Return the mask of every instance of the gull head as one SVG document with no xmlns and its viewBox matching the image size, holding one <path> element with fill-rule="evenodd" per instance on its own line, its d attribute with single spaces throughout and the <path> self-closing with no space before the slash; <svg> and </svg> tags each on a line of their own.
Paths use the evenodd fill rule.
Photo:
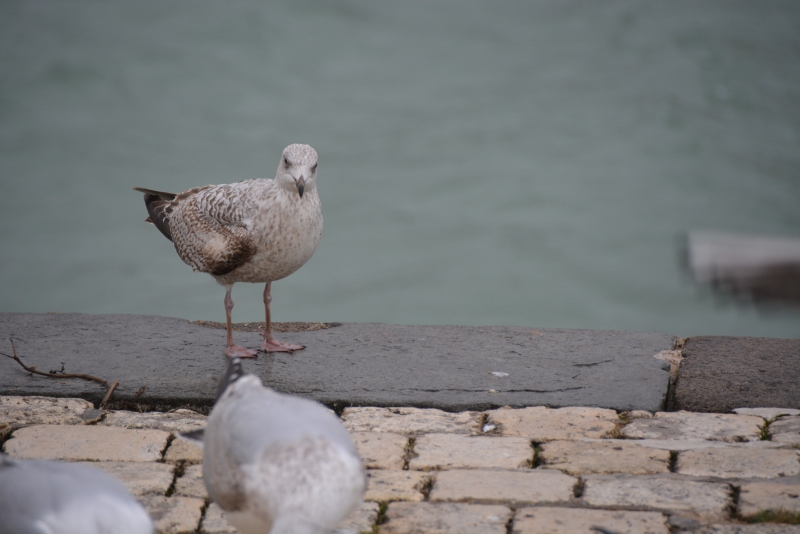
<svg viewBox="0 0 800 534">
<path fill-rule="evenodd" d="M 316 186 L 316 174 L 318 157 L 316 152 L 311 146 L 303 144 L 292 144 L 284 149 L 275 179 L 279 186 L 290 192 L 297 193 L 302 198 L 305 192 L 314 190 Z"/>
</svg>

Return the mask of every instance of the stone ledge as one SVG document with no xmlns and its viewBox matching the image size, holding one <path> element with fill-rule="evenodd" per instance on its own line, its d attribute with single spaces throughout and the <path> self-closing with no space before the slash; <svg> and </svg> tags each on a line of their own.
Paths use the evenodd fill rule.
<svg viewBox="0 0 800 534">
<path fill-rule="evenodd" d="M 674 348 L 676 338 L 668 334 L 593 330 L 535 329 L 524 327 L 414 326 L 371 323 L 346 323 L 332 328 L 282 334 L 287 342 L 305 344 L 307 348 L 294 354 L 265 354 L 245 363 L 245 371 L 255 373 L 277 390 L 302 395 L 335 407 L 358 406 L 411 406 L 442 409 L 448 411 L 483 410 L 507 406 L 597 406 L 622 410 L 654 410 L 663 409 L 670 375 L 652 355 Z M 2 313 L 0 317 L 0 338 L 21 337 L 27 340 L 17 348 L 22 361 L 43 369 L 64 367 L 69 373 L 87 373 L 120 383 L 107 407 L 130 409 L 138 405 L 156 409 L 191 406 L 205 412 L 215 401 L 217 381 L 224 371 L 224 330 L 210 329 L 176 318 L 128 315 L 50 314 Z M 19 395 L 73 396 L 98 402 L 105 392 L 101 386 L 83 381 L 28 376 L 14 361 L 0 361 L 0 394 Z M 244 346 L 261 346 L 258 332 L 237 332 L 237 341 Z"/>
</svg>

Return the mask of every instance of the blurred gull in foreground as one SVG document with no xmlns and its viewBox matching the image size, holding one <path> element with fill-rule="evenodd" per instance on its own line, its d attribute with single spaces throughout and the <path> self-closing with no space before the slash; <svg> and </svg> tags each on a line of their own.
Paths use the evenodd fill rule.
<svg viewBox="0 0 800 534">
<path fill-rule="evenodd" d="M 154 528 L 153 523 L 146 511 L 131 495 L 121 483 L 106 473 L 87 466 L 50 461 L 30 460 L 14 460 L 0 453 L 0 532 L 4 534 L 153 534 Z"/>
<path fill-rule="evenodd" d="M 262 385 L 261 380 L 253 374 L 242 376 L 240 359 L 230 359 L 226 375 L 220 385 L 220 392 L 204 433 L 203 478 L 210 497 L 223 509 L 229 522 L 244 534 L 258 533 L 285 534 L 320 534 L 330 531 L 362 503 L 366 484 L 364 468 L 348 433 L 334 413 L 318 403 L 304 398 L 280 394 Z"/>
<path fill-rule="evenodd" d="M 745 235 L 715 232 L 690 232 L 687 241 L 687 262 L 695 280 L 740 295 L 745 293 L 757 301 L 771 300 L 800 303 L 800 239 L 784 237 Z"/>
</svg>

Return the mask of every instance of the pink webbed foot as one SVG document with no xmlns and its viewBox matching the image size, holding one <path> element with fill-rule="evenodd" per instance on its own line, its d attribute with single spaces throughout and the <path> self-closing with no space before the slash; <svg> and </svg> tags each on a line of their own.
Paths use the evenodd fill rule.
<svg viewBox="0 0 800 534">
<path fill-rule="evenodd" d="M 273 338 L 269 339 L 265 339 L 262 345 L 261 350 L 265 352 L 293 352 L 297 350 L 301 350 L 305 348 L 305 346 L 279 342 Z"/>
<path fill-rule="evenodd" d="M 243 358 L 257 358 L 258 351 L 253 350 L 244 348 L 234 344 L 226 346 L 225 355 L 230 358 L 236 357 Z"/>
</svg>

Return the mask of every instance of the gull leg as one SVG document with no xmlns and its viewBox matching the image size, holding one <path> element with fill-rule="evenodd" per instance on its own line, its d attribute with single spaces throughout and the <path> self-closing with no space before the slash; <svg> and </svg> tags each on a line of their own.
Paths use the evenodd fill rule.
<svg viewBox="0 0 800 534">
<path fill-rule="evenodd" d="M 271 282 L 267 282 L 264 292 L 265 316 L 265 330 L 263 335 L 264 339 L 262 346 L 262 350 L 266 352 L 292 352 L 296 350 L 300 350 L 306 348 L 303 346 L 279 342 L 272 337 L 271 328 L 270 303 L 271 301 Z"/>
<path fill-rule="evenodd" d="M 225 352 L 226 356 L 230 358 L 236 357 L 245 358 L 255 358 L 258 352 L 256 351 L 244 348 L 234 344 L 232 335 L 231 320 L 231 312 L 234 306 L 231 296 L 232 285 L 225 285 L 226 291 L 225 299 L 224 301 L 226 312 L 227 340 Z"/>
</svg>

